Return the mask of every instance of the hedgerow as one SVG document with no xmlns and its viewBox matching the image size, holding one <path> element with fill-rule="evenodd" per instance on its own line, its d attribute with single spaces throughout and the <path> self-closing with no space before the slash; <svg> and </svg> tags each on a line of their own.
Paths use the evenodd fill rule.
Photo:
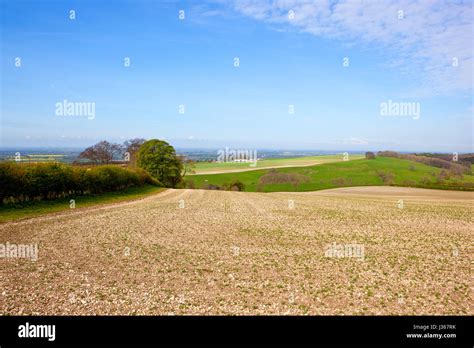
<svg viewBox="0 0 474 348">
<path fill-rule="evenodd" d="M 0 167 L 0 204 L 24 202 L 38 200 L 44 200 L 62 198 L 77 195 L 81 195 L 108 192 L 122 190 L 134 186 L 141 186 L 147 184 L 160 186 L 159 181 L 151 177 L 149 173 L 142 169 L 132 169 L 109 165 L 99 166 L 90 168 L 78 167 L 60 163 L 38 163 L 30 164 L 11 162 L 1 162 Z"/>
</svg>

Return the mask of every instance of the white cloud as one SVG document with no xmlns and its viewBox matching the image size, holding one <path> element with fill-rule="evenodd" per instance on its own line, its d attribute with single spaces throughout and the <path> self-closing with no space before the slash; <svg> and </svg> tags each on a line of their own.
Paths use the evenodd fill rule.
<svg viewBox="0 0 474 348">
<path fill-rule="evenodd" d="M 310 144 L 320 144 L 335 145 L 333 144 L 342 145 L 368 145 L 370 140 L 371 145 L 373 143 L 381 143 L 381 141 L 377 140 L 371 140 L 363 138 L 360 138 L 352 137 L 350 138 L 341 139 L 333 140 L 311 141 Z"/>
<path fill-rule="evenodd" d="M 370 143 L 367 140 L 358 138 L 350 138 L 349 140 L 349 144 L 358 145 L 366 145 Z"/>
<path fill-rule="evenodd" d="M 410 0 L 389 1 L 367 0 L 344 0 L 340 1 L 318 0 L 233 0 L 233 9 L 246 16 L 282 27 L 292 28 L 321 37 L 340 40 L 346 43 L 361 45 L 370 45 L 387 56 L 387 65 L 411 75 L 420 80 L 420 94 L 447 94 L 472 91 L 473 41 L 472 27 L 473 9 L 471 1 L 435 0 L 414 1 Z M 294 11 L 294 19 L 287 14 L 290 10 Z M 458 66 L 453 66 L 454 59 L 457 59 Z"/>
</svg>

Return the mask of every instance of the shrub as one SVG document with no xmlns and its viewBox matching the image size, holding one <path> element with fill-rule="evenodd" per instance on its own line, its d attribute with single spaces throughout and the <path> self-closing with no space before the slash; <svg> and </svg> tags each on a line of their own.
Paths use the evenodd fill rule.
<svg viewBox="0 0 474 348">
<path fill-rule="evenodd" d="M 379 156 L 384 157 L 393 157 L 398 158 L 399 156 L 398 152 L 392 151 L 380 151 L 376 154 Z"/>
<path fill-rule="evenodd" d="M 231 184 L 226 185 L 227 189 L 231 191 L 244 191 L 245 187 L 245 184 L 237 180 L 235 180 L 230 183 Z"/>
<path fill-rule="evenodd" d="M 300 184 L 304 182 L 309 182 L 310 178 L 304 175 L 295 173 L 287 173 L 279 172 L 275 169 L 271 169 L 264 175 L 259 178 L 258 185 L 262 186 L 269 184 L 290 184 L 296 187 Z"/>
<path fill-rule="evenodd" d="M 195 189 L 195 184 L 193 180 L 188 179 L 188 180 L 185 181 L 185 187 L 191 189 Z"/>
<path fill-rule="evenodd" d="M 466 189 L 470 190 L 474 189 L 474 183 L 466 182 L 465 181 L 462 185 L 463 188 Z"/>
<path fill-rule="evenodd" d="M 15 196 L 21 197 L 26 190 L 27 186 L 25 172 L 24 167 L 12 162 L 5 162 L 0 164 L 0 199 L 0 205 L 3 200 L 3 198 Z"/>
<path fill-rule="evenodd" d="M 437 179 L 438 183 L 442 183 L 445 180 L 449 180 L 451 177 L 451 173 L 449 171 L 445 170 L 441 170 L 438 175 Z"/>
<path fill-rule="evenodd" d="M 220 186 L 212 184 L 204 184 L 202 188 L 208 190 L 219 190 L 221 189 Z"/>
<path fill-rule="evenodd" d="M 422 163 L 431 166 L 439 168 L 447 169 L 451 170 L 454 174 L 458 175 L 467 174 L 471 174 L 471 167 L 469 162 L 453 162 L 449 160 L 441 158 L 435 157 L 424 156 L 413 154 L 400 154 L 396 152 L 392 151 L 382 151 L 377 153 L 379 156 L 390 157 L 394 157 L 412 161 Z"/>
<path fill-rule="evenodd" d="M 135 172 L 138 177 L 140 186 L 141 185 L 145 185 L 145 184 L 157 186 L 163 186 L 161 182 L 155 178 L 154 178 L 145 170 L 141 168 L 137 168 L 131 171 Z"/>
<path fill-rule="evenodd" d="M 344 178 L 333 178 L 335 179 L 331 179 L 331 183 L 336 186 L 343 186 L 344 184 Z"/>
<path fill-rule="evenodd" d="M 377 171 L 377 175 L 381 178 L 384 184 L 388 185 L 392 185 L 393 183 L 394 178 L 394 174 L 390 172 L 381 171 Z"/>
<path fill-rule="evenodd" d="M 420 182 L 422 183 L 420 184 L 426 185 L 430 184 L 431 181 L 429 177 L 427 176 L 423 176 Z"/>
<path fill-rule="evenodd" d="M 111 165 L 99 166 L 93 168 L 75 167 L 60 163 L 47 163 L 25 164 L 10 162 L 0 163 L 0 204 L 7 202 L 19 202 L 62 198 L 70 196 L 121 190 L 133 186 L 140 186 L 145 184 L 160 185 L 160 183 L 144 170 L 133 170 Z"/>
<path fill-rule="evenodd" d="M 366 152 L 365 154 L 365 158 L 368 159 L 375 159 L 375 154 L 372 152 Z"/>
</svg>

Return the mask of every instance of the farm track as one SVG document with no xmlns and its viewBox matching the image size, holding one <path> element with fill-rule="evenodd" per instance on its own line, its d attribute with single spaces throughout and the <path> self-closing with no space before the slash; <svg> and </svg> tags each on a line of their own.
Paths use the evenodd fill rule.
<svg viewBox="0 0 474 348">
<path fill-rule="evenodd" d="M 257 167 L 244 167 L 237 169 L 207 170 L 203 170 L 188 174 L 189 176 L 198 175 L 220 174 L 233 173 L 261 170 L 274 169 L 286 168 L 299 167 L 309 167 L 329 163 L 334 163 L 338 161 L 330 162 L 313 161 L 313 162 L 304 163 L 300 164 L 278 165 L 274 165 Z"/>
<path fill-rule="evenodd" d="M 4 315 L 159 314 L 372 314 L 379 315 L 418 314 L 451 314 L 472 315 L 471 277 L 473 193 L 389 187 L 356 187 L 305 193 L 255 193 L 195 190 L 169 190 L 140 200 L 52 215 L 0 225 L 0 243 L 39 244 L 39 259 L 35 262 L 23 259 L 0 259 L 0 313 Z M 325 257 L 325 247 L 331 243 L 364 245 L 364 257 Z"/>
</svg>

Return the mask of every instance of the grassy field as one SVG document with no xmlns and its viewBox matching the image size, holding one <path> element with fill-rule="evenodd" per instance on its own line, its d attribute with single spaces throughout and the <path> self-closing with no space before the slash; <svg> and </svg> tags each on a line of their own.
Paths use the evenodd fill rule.
<svg viewBox="0 0 474 348">
<path fill-rule="evenodd" d="M 60 154 L 30 154 L 26 155 L 21 155 L 21 161 L 24 163 L 39 163 L 50 162 L 63 161 L 67 156 L 68 155 Z M 15 156 L 10 156 L 5 158 L 5 160 L 11 161 L 15 161 Z"/>
<path fill-rule="evenodd" d="M 276 167 L 305 166 L 325 163 L 338 162 L 343 160 L 343 154 L 339 154 L 337 155 L 332 155 L 310 156 L 294 158 L 273 158 L 261 160 L 258 161 L 255 167 L 251 167 L 249 163 L 243 163 L 225 162 L 221 163 L 213 162 L 200 162 L 196 163 L 195 174 L 207 174 L 220 173 L 228 171 L 243 171 Z M 358 154 L 350 154 L 348 159 L 360 159 L 364 157 L 364 155 Z"/>
<path fill-rule="evenodd" d="M 470 246 L 472 242 L 473 193 L 469 192 L 392 187 L 360 187 L 314 192 L 257 193 L 201 190 L 170 190 L 135 201 L 85 209 L 15 222 L 0 224 L 0 243 L 38 244 L 38 261 L 16 258 L 0 259 L 0 315 L 304 315 L 472 315 Z M 358 246 L 359 254 L 327 255 L 328 246 Z M 398 203 L 401 198 L 404 202 L 402 209 Z"/>
<path fill-rule="evenodd" d="M 259 179 L 269 173 L 269 169 L 264 169 L 252 171 L 217 174 L 207 174 L 190 176 L 185 179 L 193 181 L 196 188 L 201 188 L 207 184 L 222 185 L 237 180 L 245 183 L 245 191 L 253 192 L 259 189 L 264 192 L 293 191 L 312 191 L 347 186 L 389 185 L 384 181 L 383 174 L 393 175 L 392 185 L 447 189 L 463 189 L 462 185 L 466 183 L 474 184 L 474 175 L 466 175 L 462 178 L 453 178 L 446 180 L 441 184 L 436 181 L 441 169 L 423 164 L 402 159 L 385 157 L 378 157 L 373 160 L 360 159 L 342 162 L 327 163 L 314 166 L 282 168 L 276 169 L 279 173 L 295 174 L 302 182 L 296 186 L 289 183 L 269 184 L 259 188 Z"/>
<path fill-rule="evenodd" d="M 122 191 L 105 193 L 98 195 L 89 195 L 73 197 L 48 201 L 33 202 L 28 204 L 16 204 L 0 206 L 0 223 L 8 221 L 34 217 L 57 212 L 71 210 L 70 204 L 70 200 L 74 198 L 75 204 L 75 209 L 94 206 L 98 205 L 114 203 L 142 198 L 162 191 L 164 189 L 155 186 L 147 185 L 140 187 L 135 187 Z"/>
</svg>

